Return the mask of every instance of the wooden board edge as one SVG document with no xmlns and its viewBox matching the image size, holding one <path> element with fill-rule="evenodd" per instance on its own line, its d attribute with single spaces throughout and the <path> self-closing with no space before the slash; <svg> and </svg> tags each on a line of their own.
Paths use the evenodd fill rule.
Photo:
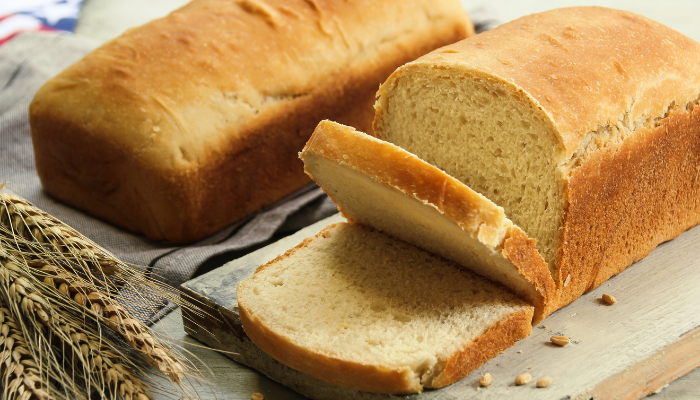
<svg viewBox="0 0 700 400">
<path fill-rule="evenodd" d="M 659 392 L 670 383 L 700 366 L 700 326 L 682 335 L 679 340 L 657 351 L 652 355 L 621 372 L 608 378 L 588 393 L 578 398 L 580 400 L 636 400 Z"/>
<path fill-rule="evenodd" d="M 184 286 L 180 286 L 180 291 L 190 298 L 198 302 L 198 306 L 207 314 L 195 313 L 186 309 L 181 309 L 183 322 L 183 326 L 185 333 L 212 347 L 213 350 L 220 350 L 227 351 L 217 337 L 216 332 L 226 330 L 233 333 L 236 339 L 243 341 L 247 339 L 236 314 L 232 311 L 218 305 L 206 297 Z"/>
</svg>

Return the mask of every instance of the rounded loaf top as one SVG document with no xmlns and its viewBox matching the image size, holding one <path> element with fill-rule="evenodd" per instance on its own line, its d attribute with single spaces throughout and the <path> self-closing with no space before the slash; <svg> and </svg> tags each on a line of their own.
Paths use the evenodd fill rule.
<svg viewBox="0 0 700 400">
<path fill-rule="evenodd" d="M 507 85 L 515 92 L 522 92 L 547 115 L 558 133 L 565 150 L 564 158 L 569 159 L 582 144 L 588 133 L 606 126 L 624 125 L 630 131 L 663 116 L 670 107 L 682 107 L 698 98 L 700 91 L 700 44 L 670 28 L 631 12 L 599 7 L 574 7 L 553 10 L 523 17 L 486 32 L 434 51 L 399 69 L 385 82 L 385 87 L 406 68 L 437 68 L 460 69 L 462 73 L 482 79 L 496 79 Z"/>
<path fill-rule="evenodd" d="M 119 37 L 101 46 L 48 82 L 36 95 L 33 107 L 60 107 L 64 109 L 52 111 L 56 116 L 74 115 L 72 123 L 87 125 L 90 132 L 107 137 L 110 144 L 134 156 L 157 161 L 166 169 L 175 164 L 188 163 L 197 164 L 230 148 L 248 148 L 246 133 L 255 129 L 258 120 L 287 112 L 294 100 L 312 95 L 350 67 L 381 63 L 382 50 L 394 45 L 406 45 L 400 39 L 432 26 L 437 19 L 466 31 L 469 26 L 468 18 L 457 1 L 430 2 L 423 0 L 404 7 L 394 2 L 307 0 L 196 0 L 165 17 L 127 31 Z"/>
</svg>

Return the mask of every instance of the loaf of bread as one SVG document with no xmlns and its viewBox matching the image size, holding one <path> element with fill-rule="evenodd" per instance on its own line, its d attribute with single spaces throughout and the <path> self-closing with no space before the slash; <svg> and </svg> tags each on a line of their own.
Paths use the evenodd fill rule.
<svg viewBox="0 0 700 400">
<path fill-rule="evenodd" d="M 530 316 L 536 321 L 571 302 L 650 252 L 654 247 L 700 222 L 700 116 L 696 106 L 700 97 L 700 45 L 674 31 L 632 13 L 595 7 L 557 10 L 520 19 L 489 32 L 443 48 L 399 68 L 378 91 L 374 134 L 397 145 L 392 145 L 331 122 L 322 122 L 300 155 L 308 172 L 338 205 L 351 224 L 336 225 L 261 268 L 239 286 L 238 296 L 242 325 L 255 344 L 282 363 L 323 380 L 359 390 L 404 394 L 452 383 L 526 332 L 523 313 L 505 291 L 494 291 L 488 282 L 466 272 L 447 272 L 456 266 L 467 267 L 511 289 L 533 306 Z M 476 306 L 474 287 L 484 288 L 489 306 Z M 441 170 L 417 158 L 425 158 Z"/>
<path fill-rule="evenodd" d="M 452 261 L 461 266 L 508 287 L 535 307 L 533 324 L 540 322 L 551 307 L 548 302 L 554 295 L 555 287 L 546 264 L 536 249 L 536 241 L 529 238 L 505 216 L 503 209 L 437 168 L 396 146 L 337 123 L 322 120 L 300 155 L 306 171 L 336 203 L 343 216 L 353 223 L 365 225 Z"/>
<path fill-rule="evenodd" d="M 247 335 L 260 348 L 283 364 L 335 385 L 371 392 L 406 394 L 419 392 L 425 387 L 442 387 L 459 379 L 531 332 L 533 308 L 501 287 L 472 274 L 458 269 L 454 263 L 361 225 L 343 223 L 330 226 L 317 235 L 257 270 L 253 276 L 239 284 L 237 294 L 240 317 Z"/>
<path fill-rule="evenodd" d="M 582 7 L 555 10 L 522 18 L 466 40 L 442 48 L 398 69 L 380 88 L 376 105 L 375 135 L 404 148 L 440 168 L 504 208 L 507 216 L 537 242 L 537 248 L 547 263 L 557 288 L 555 308 L 564 306 L 648 254 L 657 244 L 675 237 L 700 222 L 700 108 L 700 45 L 670 28 L 633 13 L 596 7 Z"/>
<path fill-rule="evenodd" d="M 37 93 L 29 109 L 37 170 L 46 191 L 56 198 L 124 228 L 156 240 L 179 243 L 199 240 L 254 212 L 310 182 L 297 155 L 320 120 L 330 118 L 370 130 L 376 89 L 396 67 L 440 46 L 462 39 L 474 31 L 458 0 L 427 1 L 235 0 L 196 0 L 166 17 L 130 31 L 102 46 L 46 83 Z"/>
</svg>

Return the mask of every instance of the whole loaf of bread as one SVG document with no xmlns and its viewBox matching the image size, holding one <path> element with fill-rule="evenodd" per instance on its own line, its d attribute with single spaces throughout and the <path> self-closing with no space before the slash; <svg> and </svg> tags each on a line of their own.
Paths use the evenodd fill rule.
<svg viewBox="0 0 700 400">
<path fill-rule="evenodd" d="M 548 264 L 557 289 L 550 312 L 571 302 L 648 254 L 652 249 L 700 222 L 700 44 L 667 27 L 631 12 L 595 7 L 576 7 L 527 16 L 487 32 L 440 49 L 398 69 L 379 90 L 374 134 L 402 147 L 437 166 L 504 208 L 507 216 L 538 242 L 538 249 Z"/>
<path fill-rule="evenodd" d="M 370 129 L 376 89 L 395 68 L 431 50 L 467 36 L 474 31 L 458 0 L 430 1 L 234 0 L 197 0 L 165 17 L 129 31 L 104 45 L 42 86 L 29 107 L 37 170 L 44 188 L 52 196 L 126 229 L 159 240 L 180 244 L 201 239 L 285 196 L 309 182 L 297 155 L 321 119 L 328 118 L 364 129 Z"/>
</svg>

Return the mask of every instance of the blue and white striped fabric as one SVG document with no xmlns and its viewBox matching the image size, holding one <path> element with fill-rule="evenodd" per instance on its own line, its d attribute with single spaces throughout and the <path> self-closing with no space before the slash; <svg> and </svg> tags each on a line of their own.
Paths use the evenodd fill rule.
<svg viewBox="0 0 700 400">
<path fill-rule="evenodd" d="M 8 41 L 21 32 L 30 31 L 64 31 L 73 32 L 83 0 L 2 0 L 0 4 L 0 45 Z"/>
</svg>

